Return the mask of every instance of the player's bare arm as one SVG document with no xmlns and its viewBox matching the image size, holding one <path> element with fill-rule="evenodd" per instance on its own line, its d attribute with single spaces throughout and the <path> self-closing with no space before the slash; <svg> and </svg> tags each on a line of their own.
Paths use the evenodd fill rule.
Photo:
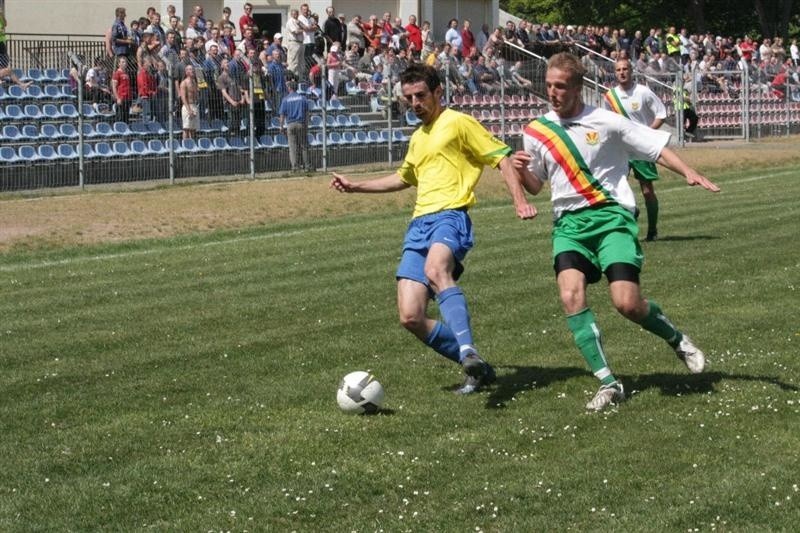
<svg viewBox="0 0 800 533">
<path fill-rule="evenodd" d="M 381 193 L 399 191 L 407 188 L 411 186 L 403 182 L 397 173 L 379 178 L 356 182 L 352 181 L 344 175 L 336 173 L 332 173 L 333 177 L 330 182 L 330 187 L 342 193 Z"/>
<path fill-rule="evenodd" d="M 522 185 L 526 191 L 533 195 L 537 195 L 541 190 L 543 186 L 543 182 L 529 170 L 528 166 L 533 157 L 523 150 L 521 150 L 514 153 L 512 157 L 513 164 L 519 175 Z"/>
<path fill-rule="evenodd" d="M 522 184 L 522 178 L 517 167 L 515 165 L 513 158 L 505 157 L 499 164 L 499 168 L 512 197 L 516 213 L 518 217 L 524 220 L 534 218 L 537 214 L 536 207 L 527 201 Z"/>
<path fill-rule="evenodd" d="M 685 163 L 677 154 L 670 149 L 665 147 L 661 152 L 660 156 L 657 161 L 661 165 L 685 177 L 688 185 L 693 186 L 699 186 L 712 192 L 719 192 L 720 188 L 715 184 Z"/>
</svg>

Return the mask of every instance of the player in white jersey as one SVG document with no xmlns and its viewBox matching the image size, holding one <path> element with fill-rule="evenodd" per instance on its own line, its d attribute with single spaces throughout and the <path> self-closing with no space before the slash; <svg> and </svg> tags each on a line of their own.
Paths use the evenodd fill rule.
<svg viewBox="0 0 800 533">
<path fill-rule="evenodd" d="M 553 110 L 525 127 L 524 150 L 514 154 L 515 164 L 520 170 L 521 182 L 513 186 L 537 195 L 546 179 L 550 181 L 555 218 L 553 229 L 553 258 L 562 305 L 577 347 L 602 385 L 593 399 L 586 404 L 587 409 L 598 410 L 624 399 L 623 387 L 609 368 L 594 315 L 587 305 L 586 286 L 606 275 L 613 304 L 622 315 L 665 340 L 693 374 L 701 372 L 706 364 L 704 354 L 668 320 L 655 302 L 643 298 L 638 284 L 643 257 L 637 238 L 638 228 L 633 213 L 635 206 L 633 193 L 627 181 L 628 161 L 632 159 L 655 161 L 684 176 L 690 186 L 698 185 L 713 192 L 720 191 L 717 186 L 686 164 L 666 146 L 669 135 L 635 123 L 611 112 L 585 105 L 581 99 L 584 68 L 578 58 L 568 53 L 560 53 L 549 58 L 546 76 L 546 91 Z"/>
<path fill-rule="evenodd" d="M 615 62 L 615 74 L 618 85 L 607 92 L 603 102 L 605 108 L 622 115 L 637 123 L 647 126 L 653 129 L 659 129 L 667 116 L 666 109 L 663 103 L 654 92 L 644 85 L 636 84 L 633 79 L 630 60 L 622 58 Z M 658 179 L 658 174 L 655 164 L 648 161 L 632 160 L 630 164 L 635 177 L 639 182 L 644 200 L 647 216 L 647 229 L 646 240 L 651 242 L 657 238 L 657 226 L 659 205 L 654 186 L 654 181 Z"/>
</svg>

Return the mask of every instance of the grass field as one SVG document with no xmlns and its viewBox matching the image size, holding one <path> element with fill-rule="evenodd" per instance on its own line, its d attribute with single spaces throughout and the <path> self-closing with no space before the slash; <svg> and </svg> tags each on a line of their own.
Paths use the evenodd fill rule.
<svg viewBox="0 0 800 533">
<path fill-rule="evenodd" d="M 289 220 L 241 229 L 106 245 L 14 249 L 0 255 L 0 412 L 3 446 L 0 462 L 0 531 L 98 531 L 538 531 L 549 530 L 716 531 L 796 530 L 800 509 L 800 394 L 798 296 L 800 281 L 798 169 L 791 166 L 753 171 L 729 170 L 714 176 L 724 191 L 715 196 L 666 179 L 659 183 L 662 240 L 645 244 L 643 288 L 706 352 L 711 364 L 706 374 L 690 376 L 664 343 L 614 314 L 602 282 L 589 291 L 612 365 L 632 398 L 617 408 L 591 415 L 582 408 L 598 386 L 573 345 L 557 300 L 549 250 L 550 209 L 541 197 L 539 220 L 518 222 L 507 200 L 491 197 L 473 210 L 477 242 L 462 283 L 470 303 L 478 345 L 498 370 L 498 383 L 482 394 L 458 398 L 449 391 L 462 380 L 457 367 L 425 348 L 396 323 L 393 274 L 409 209 L 401 204 L 380 212 Z M 373 371 L 388 392 L 384 412 L 370 417 L 343 415 L 335 404 L 335 390 L 341 375 L 359 369 Z"/>
</svg>

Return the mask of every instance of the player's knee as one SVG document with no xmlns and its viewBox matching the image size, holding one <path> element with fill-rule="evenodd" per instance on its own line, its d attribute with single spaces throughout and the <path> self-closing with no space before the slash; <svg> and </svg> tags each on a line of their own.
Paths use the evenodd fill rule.
<svg viewBox="0 0 800 533">
<path fill-rule="evenodd" d="M 425 327 L 425 316 L 418 313 L 417 312 L 405 311 L 401 309 L 399 313 L 399 320 L 402 326 L 409 331 L 416 333 L 424 329 Z"/>
<path fill-rule="evenodd" d="M 644 198 L 646 202 L 648 201 L 652 201 L 656 200 L 656 194 L 654 190 L 650 189 L 647 189 L 642 191 L 643 198 Z"/>
<path fill-rule="evenodd" d="M 638 322 L 643 317 L 642 314 L 641 303 L 635 299 L 629 298 L 624 298 L 620 299 L 615 299 L 613 303 L 618 312 L 625 317 L 630 320 Z"/>
<path fill-rule="evenodd" d="M 585 294 L 583 290 L 570 287 L 562 287 L 560 290 L 560 297 L 564 311 L 568 314 L 573 314 L 578 312 L 585 308 Z"/>
<path fill-rule="evenodd" d="M 425 275 L 433 287 L 437 288 L 440 290 L 445 287 L 452 283 L 452 274 L 445 266 L 437 264 L 426 264 L 424 269 Z"/>
</svg>

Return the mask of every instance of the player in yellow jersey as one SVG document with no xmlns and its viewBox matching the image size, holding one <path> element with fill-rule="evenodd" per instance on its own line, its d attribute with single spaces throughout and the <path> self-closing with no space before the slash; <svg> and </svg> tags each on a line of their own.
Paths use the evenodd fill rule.
<svg viewBox="0 0 800 533">
<path fill-rule="evenodd" d="M 395 173 L 379 178 L 357 182 L 335 172 L 329 186 L 343 193 L 379 193 L 399 191 L 412 186 L 418 187 L 414 212 L 405 237 L 402 257 L 397 272 L 397 303 L 401 325 L 438 353 L 462 365 L 467 378 L 457 392 L 464 394 L 475 392 L 495 379 L 494 369 L 480 357 L 474 343 L 466 299 L 456 282 L 463 271 L 462 263 L 473 242 L 473 232 L 468 210 L 476 201 L 474 189 L 486 164 L 499 168 L 512 194 L 517 216 L 525 220 L 536 216 L 536 209 L 528 203 L 519 184 L 520 177 L 510 158 L 511 149 L 488 132 L 472 117 L 444 107 L 441 102 L 443 90 L 436 70 L 428 65 L 414 64 L 401 74 L 402 95 L 423 124 L 412 135 L 405 159 Z M 428 301 L 435 295 L 443 321 L 435 320 L 427 315 Z"/>
</svg>

